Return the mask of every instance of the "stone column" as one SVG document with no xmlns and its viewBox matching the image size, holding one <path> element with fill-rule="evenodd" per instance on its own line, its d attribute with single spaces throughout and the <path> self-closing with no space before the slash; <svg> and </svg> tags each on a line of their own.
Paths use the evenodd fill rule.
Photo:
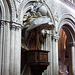
<svg viewBox="0 0 75 75">
<path fill-rule="evenodd" d="M 52 43 L 52 66 L 51 64 L 52 68 L 52 75 L 55 75 L 55 40 L 53 36 Z"/>
<path fill-rule="evenodd" d="M 4 67 L 5 69 L 4 65 L 4 61 L 5 57 L 4 57 L 5 45 L 5 24 L 6 23 L 2 22 L 4 27 L 3 28 L 3 32 L 2 45 L 2 54 L 1 67 L 1 75 L 4 75 Z"/>
<path fill-rule="evenodd" d="M 14 57 L 15 53 L 14 55 L 15 51 L 15 47 L 14 49 L 15 45 L 15 25 L 13 25 L 11 26 L 10 35 L 10 73 L 8 74 L 13 75 L 14 75 Z"/>
<path fill-rule="evenodd" d="M 47 31 L 46 44 L 46 50 L 49 51 L 48 56 L 48 62 L 51 64 L 46 68 L 48 69 L 43 72 L 43 75 L 52 75 L 52 41 L 51 36 L 52 38 L 52 34 L 51 30 L 49 31 Z"/>
<path fill-rule="evenodd" d="M 59 68 L 58 61 L 58 42 L 59 36 L 58 35 L 54 35 L 53 38 L 53 42 L 52 47 L 53 45 L 52 56 L 52 64 L 53 62 L 52 67 L 52 75 L 58 75 L 58 66 Z"/>
<path fill-rule="evenodd" d="M 59 36 L 57 34 L 56 38 L 56 42 L 55 46 L 56 44 L 55 56 L 55 75 L 59 75 L 59 71 L 58 73 L 59 69 L 59 67 L 58 60 L 59 62 L 58 57 L 58 44 Z"/>
<path fill-rule="evenodd" d="M 51 35 L 51 30 L 49 31 L 47 31 L 47 38 L 46 42 L 47 40 L 46 47 L 47 51 L 49 51 L 48 56 L 48 61 L 50 64 L 47 68 L 47 75 L 51 75 L 51 63 L 52 65 L 51 61 L 51 57 L 52 45 L 51 39 L 52 33 Z"/>
<path fill-rule="evenodd" d="M 10 27 L 9 23 L 5 23 L 5 54 L 4 52 L 5 56 L 4 54 L 5 59 L 4 63 L 5 67 L 5 74 L 3 75 L 9 75 L 9 66 L 10 54 Z"/>
<path fill-rule="evenodd" d="M 73 75 L 75 75 L 75 42 L 71 42 L 70 44 L 72 53 L 72 71 Z"/>
<path fill-rule="evenodd" d="M 10 27 L 9 23 L 5 22 L 3 30 L 3 44 L 2 57 L 2 75 L 9 75 L 9 65 L 10 53 Z"/>
<path fill-rule="evenodd" d="M 47 31 L 46 35 L 47 33 L 46 38 L 46 51 L 49 51 L 49 45 L 50 47 L 49 43 L 50 44 L 49 34 L 49 30 L 47 30 Z"/>
<path fill-rule="evenodd" d="M 2 46 L 3 34 L 3 23 L 1 21 L 0 30 L 0 75 L 1 75 L 2 63 Z"/>
<path fill-rule="evenodd" d="M 15 52 L 14 65 L 14 75 L 20 75 L 20 68 L 21 62 L 20 64 L 21 60 L 21 28 L 17 26 L 16 25 L 15 34 Z"/>
<path fill-rule="evenodd" d="M 52 72 L 52 63 L 53 65 L 52 58 L 53 60 L 52 55 L 52 32 L 51 29 L 48 35 L 49 35 L 49 41 L 48 39 L 49 45 L 48 44 L 49 48 L 49 52 L 50 51 L 48 55 L 48 60 L 50 63 L 50 64 L 47 69 L 48 69 L 47 74 L 48 75 L 53 75 Z"/>
</svg>

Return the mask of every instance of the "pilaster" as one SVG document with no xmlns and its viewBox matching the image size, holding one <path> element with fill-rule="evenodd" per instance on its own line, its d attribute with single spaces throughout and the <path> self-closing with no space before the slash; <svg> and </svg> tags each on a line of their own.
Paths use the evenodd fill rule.
<svg viewBox="0 0 75 75">
<path fill-rule="evenodd" d="M 44 71 L 43 75 L 52 75 L 52 58 L 53 60 L 52 55 L 52 37 L 51 39 L 52 35 L 51 29 L 50 31 L 47 31 L 46 35 L 47 33 L 46 42 L 46 50 L 48 50 L 49 51 L 48 56 L 48 62 L 50 62 L 50 65 L 46 68 L 48 69 Z"/>
<path fill-rule="evenodd" d="M 1 63 L 2 61 L 1 67 L 1 71 L 2 69 L 1 74 L 2 75 L 9 75 L 9 65 L 10 51 L 10 26 L 8 22 L 2 21 L 0 22 L 3 22 L 3 26 L 4 26 L 2 30 L 3 30 L 2 33 L 2 58 Z"/>
<path fill-rule="evenodd" d="M 52 47 L 53 45 L 52 56 L 52 64 L 53 62 L 52 67 L 52 74 L 54 75 L 58 75 L 58 66 L 59 68 L 58 61 L 58 44 L 59 36 L 57 34 L 52 37 L 53 41 Z"/>
<path fill-rule="evenodd" d="M 71 46 L 72 58 L 72 71 L 73 75 L 75 75 L 75 42 L 70 42 L 69 45 L 70 48 Z"/>
<path fill-rule="evenodd" d="M 50 64 L 47 68 L 47 75 L 51 75 L 52 71 L 51 68 L 52 70 L 52 38 L 51 40 L 52 35 L 51 30 L 49 31 L 47 31 L 47 50 L 49 51 L 48 56 L 48 61 Z"/>
<path fill-rule="evenodd" d="M 18 26 L 16 26 L 15 33 L 15 51 L 14 55 L 15 53 L 14 57 L 15 55 L 14 60 L 14 75 L 20 75 L 20 68 L 21 62 L 20 64 L 21 60 L 21 28 Z"/>
<path fill-rule="evenodd" d="M 4 73 L 5 71 L 4 75 L 9 75 L 9 68 L 10 56 L 10 24 L 7 22 L 5 22 L 5 31 L 4 29 L 5 33 L 5 37 L 4 35 L 5 39 L 5 43 L 4 50 L 4 59 L 5 57 L 4 62 L 4 69 L 5 69 Z"/>
<path fill-rule="evenodd" d="M 3 22 L 0 22 L 0 75 L 1 75 L 2 69 L 1 71 L 2 67 L 2 46 L 3 42 L 2 44 L 3 36 L 3 26 L 4 28 Z"/>
<path fill-rule="evenodd" d="M 1 23 L 0 28 L 0 75 L 20 75 L 20 64 L 21 60 L 20 62 L 21 58 L 21 25 L 19 23 L 7 21 L 5 20 L 0 20 L 0 25 Z"/>
<path fill-rule="evenodd" d="M 11 25 L 10 30 L 10 72 L 9 73 L 10 75 L 14 75 L 14 64 L 15 52 L 15 24 L 13 25 Z"/>
</svg>

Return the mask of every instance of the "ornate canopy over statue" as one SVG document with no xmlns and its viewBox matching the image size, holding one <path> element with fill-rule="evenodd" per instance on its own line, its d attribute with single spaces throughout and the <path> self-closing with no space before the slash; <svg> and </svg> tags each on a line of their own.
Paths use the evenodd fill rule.
<svg viewBox="0 0 75 75">
<path fill-rule="evenodd" d="M 50 17 L 48 16 L 48 11 L 47 11 L 47 8 L 45 6 L 44 2 L 34 2 L 33 5 L 30 9 L 29 11 L 27 11 L 27 13 L 25 13 L 23 21 L 25 26 L 25 27 L 28 27 L 27 30 L 31 30 L 37 27 L 40 26 L 41 29 L 47 29 L 47 30 L 52 30 L 54 27 L 53 23 L 50 21 Z M 44 24 L 44 25 L 43 24 Z M 43 27 L 44 26 L 44 27 Z M 51 28 L 52 28 L 52 29 Z"/>
<path fill-rule="evenodd" d="M 37 1 L 32 3 L 32 5 L 29 10 L 25 13 L 24 18 L 23 18 L 24 29 L 25 29 L 25 39 L 26 41 L 25 42 L 27 42 L 28 45 L 29 45 L 28 41 L 30 41 L 31 38 L 36 36 L 37 39 L 36 39 L 37 41 L 36 42 L 37 42 L 37 46 L 39 46 L 38 49 L 40 49 L 40 45 L 38 44 L 41 43 L 39 42 L 39 38 L 42 37 L 40 40 L 44 41 L 42 39 L 43 37 L 42 36 L 43 34 L 42 34 L 42 30 L 53 30 L 54 29 L 54 26 L 53 23 L 51 22 L 50 16 L 48 15 L 48 8 L 45 7 L 44 1 Z M 35 32 L 36 32 L 36 33 Z M 36 35 L 37 34 L 37 35 Z M 28 40 L 27 40 L 28 39 Z M 39 43 L 38 42 L 39 42 Z"/>
</svg>

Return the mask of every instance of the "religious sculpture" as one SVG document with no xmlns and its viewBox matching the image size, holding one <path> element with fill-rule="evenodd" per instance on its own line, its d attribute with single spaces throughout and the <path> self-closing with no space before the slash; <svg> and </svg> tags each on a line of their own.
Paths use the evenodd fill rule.
<svg viewBox="0 0 75 75">
<path fill-rule="evenodd" d="M 35 37 L 36 39 L 35 43 L 36 41 L 36 49 L 40 49 L 41 43 L 43 43 L 44 37 L 46 36 L 43 36 L 42 31 L 43 30 L 50 30 L 54 29 L 54 26 L 52 22 L 50 22 L 50 17 L 48 16 L 48 12 L 46 7 L 45 6 L 44 2 L 42 1 L 38 1 L 34 2 L 31 8 L 25 13 L 23 21 L 24 26 L 25 30 L 25 41 L 27 48 L 29 44 L 31 38 Z"/>
</svg>

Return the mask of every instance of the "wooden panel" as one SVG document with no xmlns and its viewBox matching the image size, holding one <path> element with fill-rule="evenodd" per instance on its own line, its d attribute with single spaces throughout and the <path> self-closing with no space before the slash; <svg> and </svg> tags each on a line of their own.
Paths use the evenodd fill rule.
<svg viewBox="0 0 75 75">
<path fill-rule="evenodd" d="M 31 65 L 48 65 L 49 64 L 48 59 L 48 51 L 38 50 L 31 50 L 27 51 L 27 65 L 29 63 Z"/>
<path fill-rule="evenodd" d="M 48 53 L 46 53 L 40 52 L 40 59 L 39 57 L 40 60 L 38 61 L 44 62 L 48 62 Z"/>
</svg>

